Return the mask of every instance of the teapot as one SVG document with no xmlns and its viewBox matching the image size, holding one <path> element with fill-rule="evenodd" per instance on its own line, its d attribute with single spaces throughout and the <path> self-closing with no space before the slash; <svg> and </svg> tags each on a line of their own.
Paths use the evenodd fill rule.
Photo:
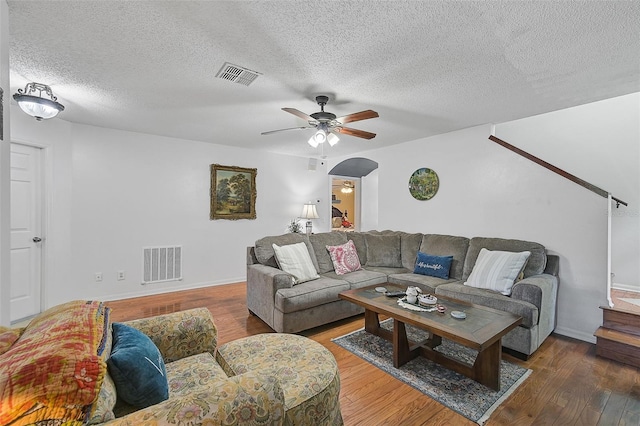
<svg viewBox="0 0 640 426">
<path fill-rule="evenodd" d="M 421 293 L 421 289 L 417 287 L 411 286 L 409 286 L 406 290 L 406 294 L 407 302 L 412 304 L 416 304 L 417 303 L 417 299 L 418 293 Z"/>
</svg>

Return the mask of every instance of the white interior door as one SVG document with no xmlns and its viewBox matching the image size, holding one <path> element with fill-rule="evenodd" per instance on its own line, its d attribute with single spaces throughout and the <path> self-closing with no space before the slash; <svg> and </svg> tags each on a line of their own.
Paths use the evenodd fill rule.
<svg viewBox="0 0 640 426">
<path fill-rule="evenodd" d="M 38 314 L 41 310 L 41 286 L 42 206 L 42 172 L 41 149 L 34 147 L 18 144 L 11 144 L 11 291 L 11 321 L 20 320 Z"/>
</svg>

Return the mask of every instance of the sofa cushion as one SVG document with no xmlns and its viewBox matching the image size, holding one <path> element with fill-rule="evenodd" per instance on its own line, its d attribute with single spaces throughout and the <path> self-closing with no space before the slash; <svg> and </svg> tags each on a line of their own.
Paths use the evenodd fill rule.
<svg viewBox="0 0 640 426">
<path fill-rule="evenodd" d="M 425 234 L 420 247 L 420 252 L 441 256 L 453 256 L 449 276 L 454 279 L 461 280 L 463 275 L 463 268 L 469 244 L 469 239 L 465 237 L 447 235 L 431 234 Z"/>
<path fill-rule="evenodd" d="M 385 284 L 387 281 L 387 274 L 379 272 L 361 269 L 357 271 L 342 275 L 337 275 L 335 271 L 324 274 L 323 277 L 347 281 L 352 289 L 359 288 L 371 285 Z"/>
<path fill-rule="evenodd" d="M 170 363 L 166 364 L 167 377 L 169 386 L 169 394 L 171 398 L 189 395 L 199 388 L 210 389 L 215 389 L 228 378 L 221 366 L 215 361 L 214 357 L 211 353 L 207 352 L 176 360 Z"/>
<path fill-rule="evenodd" d="M 278 266 L 273 248 L 273 244 L 280 246 L 288 245 L 303 242 L 307 247 L 313 263 L 318 271 L 317 259 L 316 261 L 315 253 L 307 235 L 306 234 L 290 233 L 276 236 L 270 236 L 264 237 L 256 241 L 254 246 L 254 250 L 256 258 L 261 264 L 277 268 Z"/>
<path fill-rule="evenodd" d="M 366 233 L 358 232 L 347 232 L 346 235 L 349 240 L 353 241 L 357 251 L 361 265 L 366 265 L 367 261 Z"/>
<path fill-rule="evenodd" d="M 0 424 L 79 424 L 84 421 L 92 403 L 96 399 L 106 371 L 106 365 L 102 357 L 105 340 L 105 326 L 108 322 L 108 310 L 98 301 L 72 301 L 46 310 L 31 321 L 17 341 L 0 358 Z"/>
<path fill-rule="evenodd" d="M 402 232 L 400 235 L 401 237 L 401 252 L 402 266 L 408 269 L 414 269 L 416 261 L 418 252 L 423 238 L 423 234 L 419 233 L 414 233 L 414 234 Z"/>
<path fill-rule="evenodd" d="M 349 283 L 341 279 L 333 279 L 322 276 L 318 279 L 300 284 L 290 288 L 279 289 L 275 295 L 275 308 L 286 314 L 315 307 L 322 304 L 333 302 L 339 300 L 339 293 L 350 289 Z"/>
<path fill-rule="evenodd" d="M 334 270 L 337 275 L 342 275 L 362 269 L 354 243 L 350 239 L 348 242 L 338 246 L 328 246 L 326 247 L 331 257 L 334 266 Z"/>
<path fill-rule="evenodd" d="M 427 254 L 428 253 L 418 252 L 417 259 L 415 264 L 414 273 L 417 274 L 431 276 L 441 278 L 445 280 L 449 278 L 449 273 L 453 257 L 454 256 L 439 256 Z"/>
<path fill-rule="evenodd" d="M 455 283 L 449 283 L 438 286 L 435 290 L 436 295 L 440 295 L 495 309 L 512 313 L 523 318 L 522 326 L 530 328 L 538 324 L 539 312 L 537 307 L 530 303 L 512 298 L 493 291 L 463 285 L 457 282 Z"/>
<path fill-rule="evenodd" d="M 531 253 L 527 251 L 517 253 L 498 251 L 491 251 L 483 248 L 480 252 L 475 265 L 470 275 L 464 285 L 496 291 L 507 296 L 511 294 L 511 289 L 515 281 L 521 273 Z"/>
<path fill-rule="evenodd" d="M 120 323 L 113 323 L 113 350 L 107 362 L 110 374 L 116 386 L 118 397 L 134 407 L 144 408 L 156 404 L 168 399 L 169 393 L 166 369 L 161 355 L 158 349 L 148 336 L 133 327 Z"/>
<path fill-rule="evenodd" d="M 457 280 L 451 278 L 446 280 L 441 278 L 423 275 L 408 272 L 404 273 L 392 274 L 388 275 L 388 282 L 391 284 L 397 284 L 405 286 L 419 286 L 423 291 L 423 293 L 435 293 L 435 289 L 440 285 L 457 281 Z"/>
<path fill-rule="evenodd" d="M 394 267 L 372 266 L 365 266 L 365 270 L 373 271 L 385 274 L 385 275 L 396 274 L 409 273 L 413 271 L 402 267 Z"/>
<path fill-rule="evenodd" d="M 325 273 L 334 270 L 332 259 L 327 249 L 327 246 L 337 246 L 348 242 L 344 232 L 325 232 L 323 233 L 313 234 L 309 236 L 309 240 L 313 248 L 316 257 L 318 269 L 318 273 Z"/>
<path fill-rule="evenodd" d="M 365 236 L 367 247 L 367 266 L 392 267 L 402 267 L 401 250 L 401 237 L 399 233 L 393 234 L 388 234 L 378 235 L 369 233 Z"/>
<path fill-rule="evenodd" d="M 305 243 L 297 243 L 280 247 L 273 243 L 273 248 L 278 265 L 281 269 L 294 277 L 295 279 L 294 285 L 319 278 L 319 276 L 312 262 Z"/>
<path fill-rule="evenodd" d="M 467 255 L 464 264 L 464 271 L 462 279 L 466 280 L 471 273 L 481 249 L 517 252 L 529 251 L 531 254 L 524 269 L 524 277 L 541 274 L 544 270 L 546 265 L 546 251 L 543 245 L 535 242 L 509 239 L 479 237 L 475 237 L 470 240 Z"/>
</svg>

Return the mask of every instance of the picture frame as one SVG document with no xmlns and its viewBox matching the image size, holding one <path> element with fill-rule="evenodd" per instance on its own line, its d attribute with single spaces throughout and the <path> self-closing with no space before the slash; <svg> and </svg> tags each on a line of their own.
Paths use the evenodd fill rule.
<svg viewBox="0 0 640 426">
<path fill-rule="evenodd" d="M 439 187 L 439 178 L 437 174 L 434 170 L 427 168 L 419 168 L 410 177 L 408 186 L 410 194 L 417 200 L 423 201 L 428 200 L 434 197 L 438 191 Z"/>
<path fill-rule="evenodd" d="M 226 166 L 218 164 L 210 164 L 211 181 L 210 198 L 210 220 L 217 220 L 224 219 L 228 220 L 251 219 L 256 219 L 256 215 L 255 204 L 257 196 L 256 182 L 257 168 L 245 168 L 233 166 Z"/>
</svg>

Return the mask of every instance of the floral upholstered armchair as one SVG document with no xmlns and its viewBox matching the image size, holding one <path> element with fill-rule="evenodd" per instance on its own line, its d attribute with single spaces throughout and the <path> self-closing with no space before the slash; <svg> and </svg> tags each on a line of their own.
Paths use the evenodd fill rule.
<svg viewBox="0 0 640 426">
<path fill-rule="evenodd" d="M 115 339 L 111 338 L 108 310 L 99 302 L 74 301 L 51 309 L 38 316 L 24 329 L 0 329 L 0 424 L 65 424 L 74 425 L 106 423 L 116 425 L 187 425 L 284 424 L 284 398 L 278 380 L 251 372 L 229 378 L 214 359 L 217 343 L 217 331 L 210 314 L 205 307 L 125 323 L 149 336 L 161 354 L 166 373 L 166 382 L 169 390 L 167 399 L 144 408 L 135 407 L 118 398 L 118 391 L 111 374 L 112 369 L 107 367 Z M 144 361 L 153 367 L 159 364 Z"/>
</svg>

